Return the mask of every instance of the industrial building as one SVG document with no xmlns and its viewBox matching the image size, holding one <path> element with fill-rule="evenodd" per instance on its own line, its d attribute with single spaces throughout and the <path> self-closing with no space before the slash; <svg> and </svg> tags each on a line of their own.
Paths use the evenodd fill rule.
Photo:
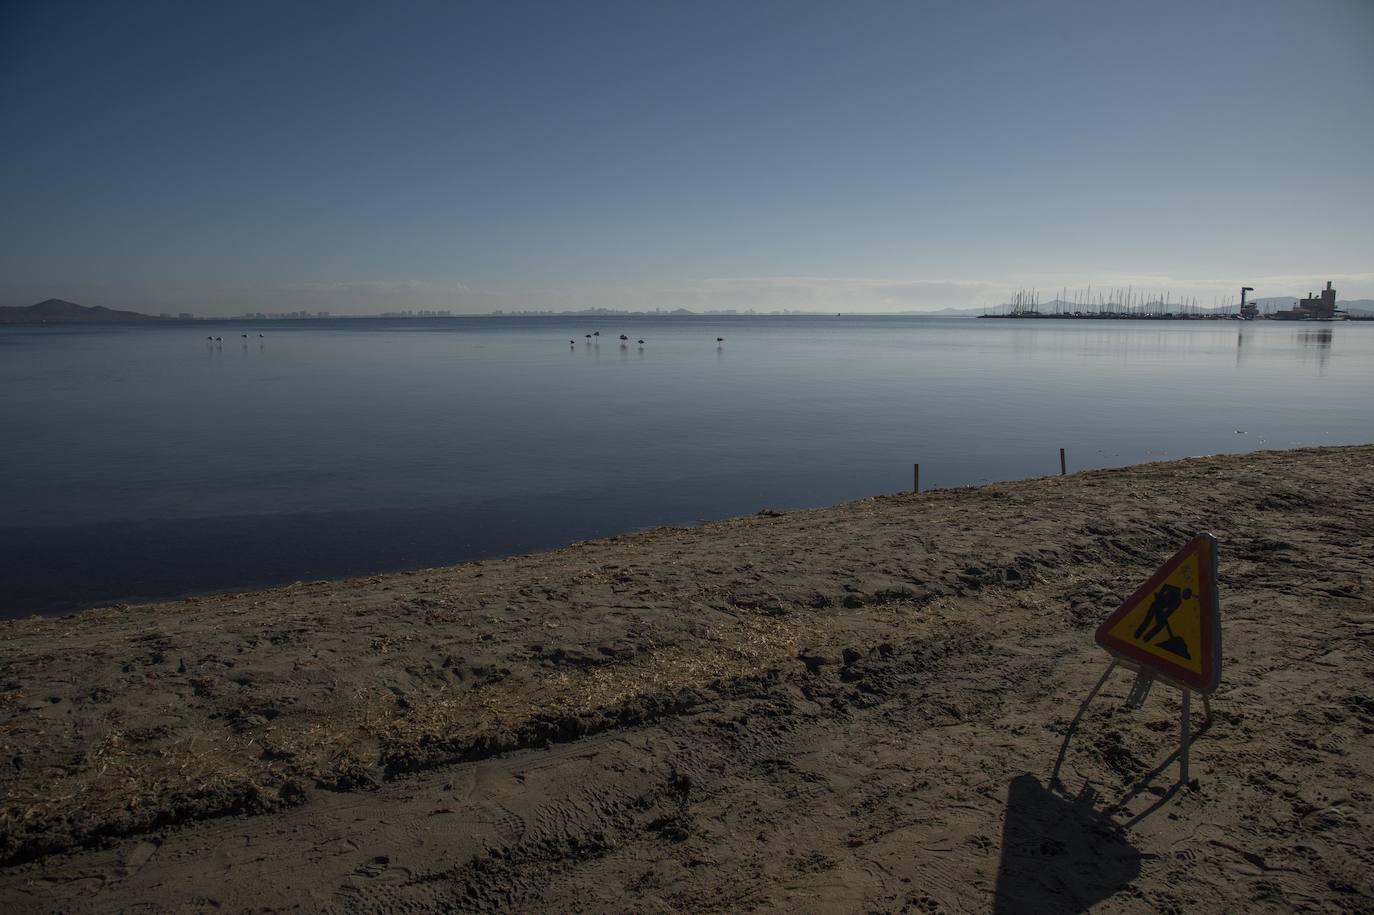
<svg viewBox="0 0 1374 915">
<path fill-rule="evenodd" d="M 1273 317 L 1279 320 L 1306 320 L 1329 321 L 1344 318 L 1344 314 L 1336 310 L 1336 291 L 1329 280 L 1325 288 L 1317 295 L 1310 295 L 1299 301 L 1293 309 L 1276 311 Z"/>
</svg>

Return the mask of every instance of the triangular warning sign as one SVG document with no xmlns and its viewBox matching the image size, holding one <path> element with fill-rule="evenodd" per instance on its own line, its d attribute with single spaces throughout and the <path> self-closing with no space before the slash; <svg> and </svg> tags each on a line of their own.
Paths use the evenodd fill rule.
<svg viewBox="0 0 1374 915">
<path fill-rule="evenodd" d="M 1216 581 L 1216 540 L 1210 533 L 1201 533 L 1157 570 L 1155 574 L 1102 623 L 1096 631 L 1095 641 L 1110 653 L 1185 688 L 1208 694 L 1215 690 L 1221 674 L 1221 633 Z"/>
</svg>

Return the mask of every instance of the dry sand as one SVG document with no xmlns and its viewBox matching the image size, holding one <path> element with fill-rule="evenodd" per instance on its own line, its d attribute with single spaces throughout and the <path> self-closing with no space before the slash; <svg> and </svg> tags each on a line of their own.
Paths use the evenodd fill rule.
<svg viewBox="0 0 1374 915">
<path fill-rule="evenodd" d="M 560 551 L 440 569 L 0 624 L 0 910 L 122 910 L 991 912 L 1374 910 L 1374 445 L 1206 458 L 861 502 L 581 543 Z M 1073 713 L 1107 663 L 1092 627 L 1199 528 L 1219 537 L 1225 665 L 1214 722 L 1193 745 L 1193 787 L 1173 791 L 1179 693 L 1159 685 L 1139 712 L 1123 707 L 1130 676 L 1116 673 L 1070 741 L 1057 791 L 1048 780 Z"/>
</svg>

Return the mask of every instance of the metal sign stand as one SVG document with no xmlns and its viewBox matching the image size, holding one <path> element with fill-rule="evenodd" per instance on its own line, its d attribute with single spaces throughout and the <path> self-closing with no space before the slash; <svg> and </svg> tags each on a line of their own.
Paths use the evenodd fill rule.
<svg viewBox="0 0 1374 915">
<path fill-rule="evenodd" d="M 1182 702 L 1181 731 L 1180 781 L 1186 785 L 1189 781 L 1188 771 L 1189 761 L 1189 750 L 1192 738 L 1190 731 L 1190 698 L 1191 690 L 1183 688 Z M 1203 728 L 1208 727 L 1212 722 L 1212 714 L 1209 698 L 1206 694 L 1200 694 L 1202 699 L 1205 717 Z"/>
<path fill-rule="evenodd" d="M 1190 691 L 1185 688 L 1182 693 L 1180 764 L 1180 782 L 1186 786 L 1189 780 L 1188 768 L 1189 764 L 1189 749 L 1191 741 L 1189 732 L 1190 704 Z"/>
<path fill-rule="evenodd" d="M 1082 703 L 1070 725 L 1052 776 L 1051 784 L 1057 783 L 1059 771 L 1062 765 L 1070 736 L 1075 732 L 1078 725 L 1091 703 L 1118 665 L 1136 670 L 1136 679 L 1127 700 L 1127 708 L 1140 709 L 1157 677 L 1152 671 L 1123 662 L 1120 658 L 1114 658 Z M 1189 782 L 1189 751 L 1193 735 L 1190 725 L 1190 700 L 1192 689 L 1163 680 L 1182 689 L 1182 701 L 1179 756 L 1180 762 L 1179 785 L 1186 786 Z M 1206 718 L 1203 727 L 1209 726 L 1213 721 L 1209 698 L 1206 694 L 1201 694 Z"/>
<path fill-rule="evenodd" d="M 1220 615 L 1217 588 L 1218 543 L 1212 534 L 1203 530 L 1166 561 L 1129 597 L 1099 625 L 1093 640 L 1114 658 L 1084 702 L 1070 727 L 1070 736 L 1094 698 L 1118 664 L 1135 671 L 1135 680 L 1127 700 L 1128 709 L 1141 709 L 1156 679 L 1182 690 L 1179 751 L 1180 787 L 1189 784 L 1190 747 L 1194 736 L 1191 719 L 1191 693 L 1201 694 L 1206 715 L 1205 729 L 1213 720 L 1208 696 L 1219 685 L 1222 664 Z M 1068 734 L 1055 767 L 1055 778 L 1065 755 Z M 1154 640 L 1161 634 L 1168 635 L 1162 642 Z"/>
</svg>

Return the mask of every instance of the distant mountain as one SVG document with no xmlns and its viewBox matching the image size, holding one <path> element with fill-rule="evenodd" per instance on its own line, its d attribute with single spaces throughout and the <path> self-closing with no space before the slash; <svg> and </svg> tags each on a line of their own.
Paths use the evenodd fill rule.
<svg viewBox="0 0 1374 915">
<path fill-rule="evenodd" d="M 909 311 L 901 312 L 902 314 L 917 315 L 964 316 L 973 316 L 980 315 L 987 309 L 981 307 L 966 307 L 962 308 L 954 307 L 947 307 L 936 310 L 924 311 Z"/>
<path fill-rule="evenodd" d="M 156 321 L 161 319 L 152 316 L 130 311 L 115 310 L 100 306 L 89 307 L 58 299 L 52 298 L 28 307 L 0 306 L 0 323 L 67 323 L 90 322 L 129 322 Z"/>
<path fill-rule="evenodd" d="M 988 309 L 982 306 L 975 307 L 948 307 L 932 310 L 921 310 L 911 309 L 893 312 L 863 312 L 858 314 L 875 315 L 926 316 L 980 316 Z"/>
</svg>

